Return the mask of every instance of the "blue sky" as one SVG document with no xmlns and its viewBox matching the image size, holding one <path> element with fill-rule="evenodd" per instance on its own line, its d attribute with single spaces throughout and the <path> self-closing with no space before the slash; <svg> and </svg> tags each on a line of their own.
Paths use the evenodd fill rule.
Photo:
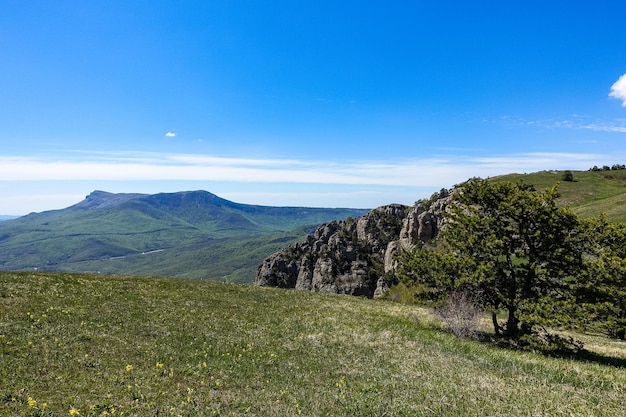
<svg viewBox="0 0 626 417">
<path fill-rule="evenodd" d="M 626 34 L 622 22 L 626 7 L 622 1 L 481 2 L 357 1 L 71 1 L 3 0 L 0 7 L 0 214 L 19 214 L 67 207 L 94 190 L 153 193 L 203 189 L 235 201 L 249 204 L 342 207 L 374 207 L 393 202 L 408 204 L 471 177 L 554 169 L 587 169 L 591 166 L 626 162 L 626 76 Z"/>
</svg>

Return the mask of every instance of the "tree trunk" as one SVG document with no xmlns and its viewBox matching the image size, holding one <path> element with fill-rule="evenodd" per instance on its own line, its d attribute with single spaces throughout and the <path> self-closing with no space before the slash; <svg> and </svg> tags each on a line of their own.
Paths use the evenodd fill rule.
<svg viewBox="0 0 626 417">
<path fill-rule="evenodd" d="M 507 279 L 508 284 L 507 295 L 508 303 L 507 307 L 508 315 L 506 327 L 506 335 L 515 338 L 519 335 L 519 331 L 518 320 L 515 315 L 517 309 L 515 304 L 516 302 L 518 287 L 516 271 L 511 254 L 507 254 L 506 257 L 509 273 Z"/>
<path fill-rule="evenodd" d="M 507 307 L 508 315 L 506 329 L 506 334 L 511 337 L 517 337 L 519 334 L 519 321 L 515 315 L 516 311 L 516 307 L 512 306 Z"/>
<path fill-rule="evenodd" d="M 492 312 L 492 321 L 494 328 L 494 332 L 496 336 L 500 336 L 501 334 L 501 328 L 498 322 L 497 318 L 497 314 L 494 310 L 494 312 Z"/>
</svg>

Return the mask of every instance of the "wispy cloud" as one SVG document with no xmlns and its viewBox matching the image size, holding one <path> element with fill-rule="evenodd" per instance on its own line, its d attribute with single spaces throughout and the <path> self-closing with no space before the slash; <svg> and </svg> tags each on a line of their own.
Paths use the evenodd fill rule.
<svg viewBox="0 0 626 417">
<path fill-rule="evenodd" d="M 450 186 L 473 176 L 489 177 L 512 172 L 530 172 L 547 169 L 586 169 L 610 157 L 601 155 L 565 153 L 534 153 L 477 157 L 454 155 L 444 155 L 434 158 L 385 161 L 337 161 L 281 159 L 226 158 L 211 155 L 152 153 L 83 153 L 79 157 L 45 158 L 0 156 L 0 181 L 74 181 L 78 180 L 129 181 L 156 181 L 171 180 L 204 181 L 225 181 L 245 183 L 292 183 L 427 187 L 437 187 Z"/>
<path fill-rule="evenodd" d="M 615 133 L 626 133 L 626 126 L 622 125 L 612 124 L 602 124 L 593 123 L 589 124 L 581 125 L 579 127 L 583 129 L 589 129 L 595 131 Z"/>
<path fill-rule="evenodd" d="M 609 93 L 609 97 L 612 97 L 622 101 L 622 106 L 626 107 L 626 74 L 623 74 L 611 87 L 611 92 Z"/>
<path fill-rule="evenodd" d="M 322 207 L 374 207 L 393 202 L 411 204 L 418 198 L 426 197 L 443 187 L 450 187 L 475 176 L 486 178 L 513 172 L 523 173 L 549 169 L 585 169 L 615 159 L 617 155 L 561 153 L 531 153 L 472 157 L 463 151 L 455 152 L 448 150 L 446 154 L 431 158 L 371 161 L 346 161 L 257 158 L 227 158 L 204 154 L 185 154 L 126 152 L 98 152 L 84 151 L 46 157 L 0 156 L 0 190 L 3 214 L 20 214 L 66 207 L 77 202 L 95 188 L 113 192 L 132 192 L 149 193 L 182 191 L 192 189 L 204 189 L 234 201 L 252 204 Z"/>
<path fill-rule="evenodd" d="M 164 135 L 167 137 L 176 137 L 176 133 L 172 132 L 168 132 Z"/>
<path fill-rule="evenodd" d="M 496 119 L 482 119 L 482 123 L 502 123 L 506 125 L 518 127 L 523 126 L 533 127 L 543 129 L 577 129 L 590 130 L 598 132 L 617 133 L 626 133 L 626 119 L 618 119 L 607 121 L 601 121 L 597 120 L 593 121 L 588 117 L 576 114 L 573 114 L 566 117 L 558 118 L 551 118 L 532 120 L 527 120 L 518 116 L 502 116 Z"/>
</svg>

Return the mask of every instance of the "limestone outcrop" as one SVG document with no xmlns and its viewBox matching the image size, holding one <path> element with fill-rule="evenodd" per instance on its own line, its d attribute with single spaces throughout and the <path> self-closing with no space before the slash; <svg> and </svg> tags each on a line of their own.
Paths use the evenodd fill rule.
<svg viewBox="0 0 626 417">
<path fill-rule="evenodd" d="M 405 249 L 409 249 L 419 241 L 424 242 L 435 238 L 444 225 L 443 214 L 451 198 L 447 197 L 435 201 L 426 209 L 421 203 L 413 207 L 397 204 L 392 204 L 376 208 L 357 219 L 350 218 L 323 224 L 303 242 L 288 247 L 266 258 L 259 267 L 255 284 L 261 286 L 270 286 L 320 292 L 326 292 L 371 297 L 377 297 L 383 294 L 397 281 L 396 272 L 401 251 Z"/>
</svg>

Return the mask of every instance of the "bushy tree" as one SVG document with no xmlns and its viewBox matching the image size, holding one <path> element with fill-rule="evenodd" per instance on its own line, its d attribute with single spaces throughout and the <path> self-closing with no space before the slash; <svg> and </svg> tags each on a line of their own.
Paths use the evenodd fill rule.
<svg viewBox="0 0 626 417">
<path fill-rule="evenodd" d="M 449 196 L 452 191 L 446 188 L 443 188 L 439 191 L 434 193 L 427 199 L 422 199 L 418 200 L 413 204 L 416 206 L 421 204 L 424 209 L 428 210 L 434 202 L 438 200 Z"/>
<path fill-rule="evenodd" d="M 626 339 L 626 225 L 608 223 L 604 217 L 586 222 L 586 235 L 590 249 L 588 255 L 588 259 L 578 278 L 573 284 L 574 294 L 571 317 L 574 325 L 601 331 L 610 336 L 622 339 Z"/>
<path fill-rule="evenodd" d="M 550 315 L 542 307 L 545 300 L 557 300 L 569 297 L 572 276 L 581 269 L 584 244 L 579 221 L 571 210 L 557 206 L 556 201 L 558 195 L 556 187 L 538 192 L 534 187 L 523 182 L 518 183 L 480 180 L 471 180 L 464 184 L 448 215 L 448 220 L 443 236 L 453 253 L 463 259 L 472 259 L 472 267 L 467 275 L 455 278 L 456 285 L 462 285 L 479 295 L 484 306 L 492 310 L 492 318 L 496 334 L 503 332 L 508 336 L 517 337 L 530 332 L 534 326 Z M 501 326 L 497 319 L 497 312 L 502 309 L 507 312 L 506 326 Z"/>
<path fill-rule="evenodd" d="M 436 242 L 420 245 L 403 253 L 398 273 L 401 283 L 412 289 L 416 300 L 442 306 L 451 294 L 460 292 L 479 302 L 482 307 L 491 311 L 495 333 L 522 339 L 522 343 L 540 340 L 540 345 L 560 348 L 566 345 L 575 345 L 545 331 L 546 326 L 567 325 L 585 330 L 592 329 L 620 339 L 626 339 L 626 225 L 610 223 L 603 217 L 581 220 L 569 209 L 557 206 L 557 187 L 541 191 L 523 182 L 518 183 L 473 179 L 457 187 L 454 201 L 450 204 L 445 227 Z M 507 320 L 502 324 L 497 317 L 504 310 Z"/>
<path fill-rule="evenodd" d="M 406 286 L 413 289 L 415 301 L 431 305 L 437 305 L 443 302 L 459 286 L 458 279 L 468 274 L 471 269 L 471 259 L 457 256 L 445 248 L 445 242 L 439 241 L 431 244 L 419 243 L 413 248 L 402 253 L 397 273 L 400 281 Z"/>
<path fill-rule="evenodd" d="M 569 182 L 573 182 L 574 180 L 574 176 L 572 172 L 573 171 L 568 170 L 564 172 L 563 177 L 563 181 Z"/>
</svg>

